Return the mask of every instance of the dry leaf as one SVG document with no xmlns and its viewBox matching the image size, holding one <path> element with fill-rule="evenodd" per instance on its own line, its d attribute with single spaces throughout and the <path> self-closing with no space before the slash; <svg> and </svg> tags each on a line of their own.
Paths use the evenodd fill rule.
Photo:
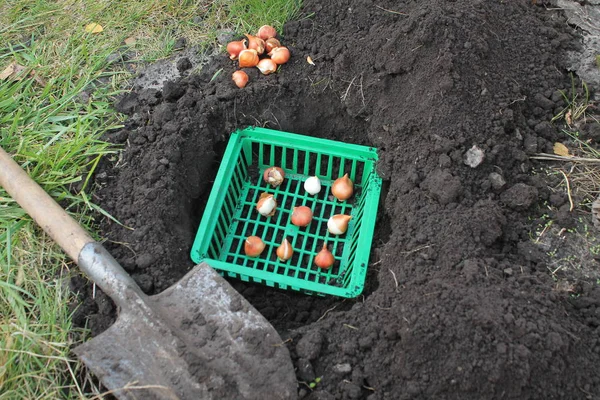
<svg viewBox="0 0 600 400">
<path fill-rule="evenodd" d="M 20 81 L 24 78 L 24 74 L 21 73 L 27 68 L 14 62 L 13 62 L 3 70 L 0 74 L 0 80 L 4 80 L 8 79 Z"/>
<path fill-rule="evenodd" d="M 136 41 L 135 37 L 129 37 L 125 39 L 124 42 L 127 45 L 132 45 L 136 43 Z"/>
<path fill-rule="evenodd" d="M 15 81 L 20 81 L 27 77 L 33 78 L 36 82 L 42 86 L 46 86 L 46 82 L 42 77 L 38 76 L 35 70 L 31 70 L 27 73 L 25 73 L 27 69 L 25 66 L 20 65 L 15 62 L 13 62 L 3 70 L 0 74 L 0 80 L 5 80 L 9 79 Z"/>
<path fill-rule="evenodd" d="M 100 24 L 95 23 L 91 23 L 85 26 L 85 31 L 91 33 L 95 34 L 103 32 L 104 29 L 103 28 Z"/>
<path fill-rule="evenodd" d="M 565 119 L 568 125 L 571 125 L 572 123 L 572 113 L 569 109 L 565 115 Z"/>
<path fill-rule="evenodd" d="M 307 56 L 307 61 L 309 64 L 314 66 L 315 64 L 310 56 Z"/>
<path fill-rule="evenodd" d="M 14 73 L 16 63 L 13 62 L 6 67 L 5 70 L 0 73 L 0 80 L 5 80 Z"/>
<path fill-rule="evenodd" d="M 553 150 L 556 155 L 565 156 L 565 157 L 570 156 L 568 148 L 563 144 L 558 142 L 557 141 L 554 145 Z"/>
</svg>

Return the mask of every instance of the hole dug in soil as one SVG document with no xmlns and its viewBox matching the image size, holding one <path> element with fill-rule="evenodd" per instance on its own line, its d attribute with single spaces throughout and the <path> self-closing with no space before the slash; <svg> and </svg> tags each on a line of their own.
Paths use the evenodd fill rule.
<svg viewBox="0 0 600 400">
<path fill-rule="evenodd" d="M 578 43 L 560 13 L 532 5 L 530 1 L 497 2 L 447 1 L 377 3 L 354 1 L 325 3 L 306 0 L 303 13 L 314 17 L 286 24 L 283 34 L 294 56 L 277 74 L 265 77 L 249 69 L 250 84 L 241 91 L 229 79 L 235 67 L 223 54 L 199 73 L 165 85 L 162 90 L 136 89 L 119 101 L 118 109 L 130 115 L 125 128 L 107 137 L 125 147 L 120 159 L 106 160 L 97 174 L 99 204 L 131 230 L 105 220 L 103 227 L 107 248 L 148 293 L 160 292 L 181 278 L 192 266 L 189 251 L 230 132 L 250 124 L 379 148 L 378 171 L 384 182 L 365 293 L 356 299 L 321 298 L 235 281 L 230 282 L 288 339 L 299 381 L 309 383 L 321 377 L 315 388 L 300 384 L 300 396 L 313 399 L 494 398 L 582 398 L 600 395 L 599 360 L 600 292 L 595 284 L 578 283 L 576 296 L 556 289 L 547 267 L 548 260 L 529 238 L 528 216 L 540 215 L 539 205 L 551 195 L 543 178 L 533 174 L 529 153 L 551 152 L 560 130 L 549 122 L 564 106 L 557 89 L 570 87 L 570 78 L 562 67 L 562 52 Z M 94 334 L 111 324 L 115 310 L 87 303 L 77 315 L 89 317 Z M 464 155 L 474 144 L 486 153 L 482 164 L 474 168 L 464 164 Z M 307 54 L 314 58 L 315 67 L 306 62 Z"/>
</svg>

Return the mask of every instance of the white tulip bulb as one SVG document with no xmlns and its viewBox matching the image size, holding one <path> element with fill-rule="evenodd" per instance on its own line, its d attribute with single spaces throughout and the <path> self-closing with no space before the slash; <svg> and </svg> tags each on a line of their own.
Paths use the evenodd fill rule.
<svg viewBox="0 0 600 400">
<path fill-rule="evenodd" d="M 319 178 L 315 176 L 311 177 L 310 177 L 305 181 L 304 186 L 304 188 L 309 194 L 314 195 L 320 192 L 321 188 L 321 184 Z"/>
</svg>

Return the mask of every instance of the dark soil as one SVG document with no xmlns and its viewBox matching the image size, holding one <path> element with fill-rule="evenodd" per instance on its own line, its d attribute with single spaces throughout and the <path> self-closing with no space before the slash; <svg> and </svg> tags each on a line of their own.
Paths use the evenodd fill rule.
<svg viewBox="0 0 600 400">
<path fill-rule="evenodd" d="M 536 165 L 527 155 L 552 151 L 553 142 L 560 138 L 560 126 L 549 122 L 565 106 L 557 89 L 570 88 L 571 80 L 561 61 L 563 52 L 579 45 L 561 13 L 524 0 L 498 1 L 450 0 L 375 2 L 360 0 L 322 2 L 306 0 L 303 13 L 312 17 L 286 24 L 283 37 L 294 55 L 279 73 L 265 77 L 249 69 L 250 83 L 244 90 L 237 89 L 229 79 L 236 66 L 223 54 L 199 73 L 165 85 L 162 90 L 134 90 L 118 103 L 119 110 L 131 115 L 123 130 L 109 134 L 108 139 L 124 146 L 119 158 L 105 160 L 97 176 L 99 205 L 132 230 L 107 220 L 102 224 L 107 247 L 148 294 L 163 291 L 193 267 L 188 254 L 230 132 L 252 125 L 372 146 L 380 150 L 379 172 L 384 182 L 365 293 L 356 299 L 320 298 L 231 280 L 232 285 L 269 319 L 288 343 L 297 371 L 300 396 L 311 399 L 407 399 L 418 398 L 497 399 L 599 398 L 600 394 L 600 287 L 594 282 L 577 281 L 566 290 L 556 284 L 547 267 L 546 255 L 530 240 L 530 234 L 552 193 L 545 176 L 531 173 Z M 115 310 L 100 296 L 99 305 L 87 298 L 78 318 L 87 318 L 95 334 L 108 327 L 115 316 Z M 464 155 L 474 144 L 486 153 L 482 164 L 473 168 L 464 163 Z M 307 385 L 317 377 L 322 377 L 312 390 Z M 306 62 L 307 54 L 315 61 L 315 67 Z M 567 201 L 555 193 L 553 201 Z M 223 72 L 211 81 L 221 67 Z"/>
</svg>

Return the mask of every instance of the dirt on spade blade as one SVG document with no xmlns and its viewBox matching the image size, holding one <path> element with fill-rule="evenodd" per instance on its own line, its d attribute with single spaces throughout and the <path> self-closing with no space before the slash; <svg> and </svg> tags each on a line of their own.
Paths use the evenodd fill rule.
<svg viewBox="0 0 600 400">
<path fill-rule="evenodd" d="M 123 146 L 122 156 L 105 160 L 97 174 L 97 203 L 127 227 L 105 220 L 101 228 L 108 248 L 147 293 L 158 293 L 182 277 L 193 265 L 188 254 L 230 133 L 239 128 L 254 125 L 379 148 L 378 172 L 384 180 L 365 291 L 357 299 L 322 298 L 231 280 L 232 284 L 277 328 L 291 352 L 297 371 L 301 399 L 533 399 L 600 398 L 600 289 L 595 281 L 578 280 L 567 286 L 557 284 L 548 267 L 547 254 L 530 238 L 539 217 L 547 211 L 547 205 L 568 212 L 568 198 L 546 175 L 534 172 L 542 165 L 528 157 L 539 152 L 552 153 L 553 143 L 562 137 L 561 125 L 550 121 L 566 106 L 559 90 L 571 88 L 571 77 L 564 67 L 563 54 L 579 45 L 577 36 L 560 11 L 529 0 L 499 1 L 448 0 L 414 1 L 305 1 L 302 12 L 307 18 L 285 24 L 283 38 L 293 57 L 278 73 L 266 77 L 249 68 L 250 84 L 240 91 L 230 79 L 237 66 L 223 53 L 197 73 L 164 85 L 162 89 L 135 89 L 119 101 L 118 109 L 130 116 L 124 129 L 108 135 L 108 139 Z M 103 295 L 95 300 L 83 295 L 77 323 L 87 322 L 96 334 L 110 325 L 117 311 Z M 465 164 L 465 154 L 475 145 L 485 153 L 482 163 L 474 167 Z M 264 399 L 277 397 L 266 392 Z"/>
</svg>

